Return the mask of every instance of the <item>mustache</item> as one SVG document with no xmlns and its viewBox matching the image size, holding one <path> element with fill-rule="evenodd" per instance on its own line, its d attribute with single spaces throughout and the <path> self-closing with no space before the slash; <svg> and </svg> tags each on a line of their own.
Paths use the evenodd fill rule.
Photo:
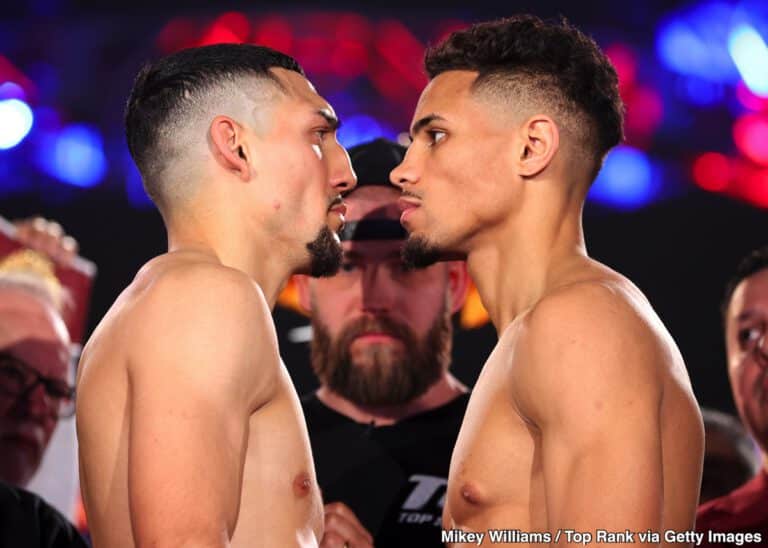
<svg viewBox="0 0 768 548">
<path fill-rule="evenodd" d="M 368 333 L 382 333 L 399 339 L 403 341 L 408 341 L 412 336 L 411 330 L 405 325 L 395 320 L 388 316 L 364 316 L 350 322 L 341 332 L 339 338 L 342 347 L 348 346 L 355 338 Z"/>
<path fill-rule="evenodd" d="M 340 193 L 334 197 L 330 201 L 328 206 L 328 210 L 329 210 L 338 205 L 344 204 L 343 203 L 343 198 Z"/>
</svg>

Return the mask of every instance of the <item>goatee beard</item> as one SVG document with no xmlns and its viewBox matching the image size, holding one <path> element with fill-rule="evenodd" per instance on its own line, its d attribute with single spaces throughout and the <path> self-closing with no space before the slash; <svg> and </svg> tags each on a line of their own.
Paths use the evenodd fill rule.
<svg viewBox="0 0 768 548">
<path fill-rule="evenodd" d="M 429 242 L 424 237 L 416 236 L 409 236 L 404 243 L 401 252 L 401 258 L 406 268 L 413 269 L 418 269 L 425 268 L 434 264 L 441 259 L 441 252 L 439 248 Z"/>
<path fill-rule="evenodd" d="M 331 276 L 337 273 L 340 267 L 343 256 L 343 251 L 338 238 L 329 227 L 325 226 L 319 232 L 316 238 L 306 246 L 310 254 L 310 263 L 309 274 L 313 277 L 326 277 Z"/>
</svg>

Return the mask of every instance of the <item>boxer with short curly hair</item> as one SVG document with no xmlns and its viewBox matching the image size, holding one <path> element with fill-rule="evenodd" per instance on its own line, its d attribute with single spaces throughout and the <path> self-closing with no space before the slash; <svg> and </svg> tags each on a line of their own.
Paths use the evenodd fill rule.
<svg viewBox="0 0 768 548">
<path fill-rule="evenodd" d="M 698 496 L 703 448 L 702 420 L 680 352 L 642 293 L 626 278 L 587 256 L 580 219 L 585 197 L 607 151 L 622 139 L 622 108 L 615 71 L 595 42 L 565 22 L 547 23 L 531 15 L 477 24 L 455 33 L 427 53 L 425 63 L 431 80 L 418 101 L 411 129 L 413 141 L 402 164 L 392 172 L 391 180 L 403 190 L 401 221 L 410 234 L 403 253 L 410 263 L 420 267 L 438 259 L 466 257 L 469 270 L 500 337 L 475 386 L 452 458 L 443 522 L 445 529 L 484 532 L 491 528 L 549 532 L 553 543 L 568 541 L 555 535 L 560 530 L 659 531 L 692 529 Z M 463 538 L 456 530 L 444 539 L 450 543 Z"/>
</svg>

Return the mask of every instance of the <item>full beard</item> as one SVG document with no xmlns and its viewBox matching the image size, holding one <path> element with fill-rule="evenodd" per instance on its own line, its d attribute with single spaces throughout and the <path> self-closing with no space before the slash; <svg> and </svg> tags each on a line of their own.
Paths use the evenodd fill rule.
<svg viewBox="0 0 768 548">
<path fill-rule="evenodd" d="M 340 267 L 343 256 L 342 248 L 338 239 L 328 226 L 324 226 L 319 232 L 316 238 L 311 242 L 306 245 L 310 255 L 310 261 L 309 274 L 313 277 L 326 277 L 331 276 L 337 273 Z"/>
<path fill-rule="evenodd" d="M 452 327 L 450 315 L 445 304 L 425 337 L 420 341 L 408 326 L 387 317 L 375 318 L 363 318 L 348 324 L 334 341 L 321 321 L 313 319 L 313 339 L 311 345 L 311 364 L 321 383 L 342 396 L 360 405 L 376 406 L 404 404 L 424 394 L 448 368 L 451 353 Z M 372 344 L 353 358 L 351 350 L 352 343 L 357 336 L 369 332 L 386 333 L 400 339 L 402 351 L 389 345 Z"/>
</svg>

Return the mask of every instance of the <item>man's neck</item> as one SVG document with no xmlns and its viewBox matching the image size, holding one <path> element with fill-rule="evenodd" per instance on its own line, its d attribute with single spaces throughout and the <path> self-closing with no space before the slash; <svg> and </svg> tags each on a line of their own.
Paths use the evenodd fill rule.
<svg viewBox="0 0 768 548">
<path fill-rule="evenodd" d="M 580 209 L 574 208 L 548 214 L 538 212 L 516 226 L 504 227 L 494 234 L 486 238 L 467 254 L 468 271 L 476 286 L 482 301 L 499 335 L 521 313 L 530 308 L 554 287 L 568 281 L 574 271 L 589 263 L 582 230 Z"/>
<path fill-rule="evenodd" d="M 219 264 L 243 272 L 259 285 L 270 307 L 274 307 L 282 287 L 293 271 L 291 267 L 279 254 L 280 250 L 276 248 L 265 234 L 247 234 L 247 228 L 233 221 L 234 215 L 227 219 L 199 219 L 189 216 L 184 219 L 178 219 L 171 223 L 168 232 L 168 243 L 169 253 L 180 252 L 189 252 L 198 253 Z"/>
<path fill-rule="evenodd" d="M 321 386 L 317 393 L 318 399 L 329 408 L 359 423 L 369 423 L 378 426 L 392 425 L 408 417 L 415 415 L 443 406 L 469 390 L 450 373 L 445 373 L 422 395 L 404 404 L 383 406 L 370 406 L 357 404 L 325 386 Z"/>
</svg>

